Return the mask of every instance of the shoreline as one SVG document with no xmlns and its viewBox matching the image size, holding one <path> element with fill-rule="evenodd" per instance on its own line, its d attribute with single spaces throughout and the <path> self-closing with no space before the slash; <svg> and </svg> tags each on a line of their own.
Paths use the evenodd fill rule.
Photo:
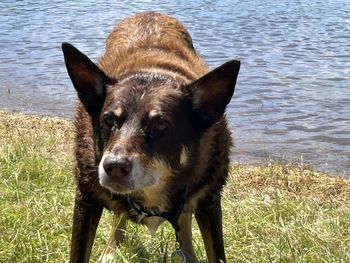
<svg viewBox="0 0 350 263">
<path fill-rule="evenodd" d="M 8 118 L 12 119 L 16 121 L 23 120 L 27 120 L 24 122 L 30 122 L 30 119 L 36 123 L 51 121 L 55 123 L 65 122 L 68 126 L 71 125 L 71 132 L 73 135 L 73 125 L 74 117 L 68 117 L 58 116 L 46 114 L 41 114 L 23 113 L 23 112 L 4 109 L 0 109 L 0 121 Z M 277 161 L 265 159 L 265 160 L 249 162 L 250 161 L 239 163 L 241 162 L 235 162 L 233 161 L 230 163 L 232 167 L 241 167 L 239 166 L 248 167 L 261 167 L 274 165 L 287 166 L 304 167 L 310 170 L 314 170 L 315 172 L 329 176 L 341 178 L 346 180 L 350 180 L 350 178 L 341 175 L 333 174 L 328 172 L 318 171 L 312 164 L 303 163 L 301 159 L 300 162 L 296 161 L 297 162 L 285 160 Z M 73 138 L 71 138 L 71 143 L 73 142 Z"/>
</svg>

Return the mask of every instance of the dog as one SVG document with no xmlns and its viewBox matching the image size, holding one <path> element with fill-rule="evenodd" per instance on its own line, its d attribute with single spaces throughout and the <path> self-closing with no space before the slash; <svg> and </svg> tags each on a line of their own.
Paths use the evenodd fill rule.
<svg viewBox="0 0 350 263">
<path fill-rule="evenodd" d="M 188 262 L 197 262 L 192 243 L 191 222 L 193 212 L 198 223 L 205 246 L 208 262 L 226 262 L 222 226 L 221 193 L 228 176 L 229 154 L 232 141 L 225 117 L 225 110 L 233 95 L 241 61 L 231 60 L 211 71 L 195 50 L 190 35 L 183 25 L 175 19 L 155 12 L 145 12 L 129 17 L 118 23 L 106 40 L 105 52 L 97 64 L 69 43 L 61 43 L 67 71 L 79 98 L 75 119 L 75 162 L 74 171 L 76 186 L 70 257 L 70 262 L 88 262 L 101 213 L 105 207 L 114 213 L 114 222 L 117 226 L 113 231 L 104 255 L 108 254 L 120 244 L 128 220 L 146 225 L 153 234 L 159 225 L 167 219 L 173 227 L 180 247 L 179 254 Z"/>
</svg>

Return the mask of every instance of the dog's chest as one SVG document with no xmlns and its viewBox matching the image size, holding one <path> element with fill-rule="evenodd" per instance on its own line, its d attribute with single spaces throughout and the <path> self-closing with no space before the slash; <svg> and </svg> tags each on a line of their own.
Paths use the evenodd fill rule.
<svg viewBox="0 0 350 263">
<path fill-rule="evenodd" d="M 165 219 L 157 216 L 151 216 L 153 217 L 148 217 L 144 218 L 143 222 L 147 227 L 153 239 L 154 236 L 155 237 L 156 232 L 161 223 L 162 223 L 166 220 Z"/>
</svg>

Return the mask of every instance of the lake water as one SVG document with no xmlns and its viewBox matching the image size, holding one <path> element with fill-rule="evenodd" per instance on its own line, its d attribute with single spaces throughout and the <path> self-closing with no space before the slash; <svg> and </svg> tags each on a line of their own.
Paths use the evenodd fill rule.
<svg viewBox="0 0 350 263">
<path fill-rule="evenodd" d="M 179 19 L 188 29 L 192 35 L 196 49 L 212 68 L 230 59 L 241 59 L 242 65 L 235 94 L 227 111 L 230 127 L 233 131 L 236 143 L 232 158 L 233 162 L 243 163 L 279 159 L 313 164 L 318 169 L 350 178 L 350 0 L 273 1 L 269 0 L 241 1 L 236 0 L 216 1 L 148 1 L 122 1 L 88 0 L 81 1 L 41 0 L 8 1 L 2 0 L 0 4 L 0 108 L 31 113 L 56 115 L 72 117 L 76 95 L 66 72 L 60 48 L 61 42 L 69 41 L 96 61 L 103 52 L 105 39 L 117 21 L 136 12 L 153 10 L 163 12 Z"/>
</svg>

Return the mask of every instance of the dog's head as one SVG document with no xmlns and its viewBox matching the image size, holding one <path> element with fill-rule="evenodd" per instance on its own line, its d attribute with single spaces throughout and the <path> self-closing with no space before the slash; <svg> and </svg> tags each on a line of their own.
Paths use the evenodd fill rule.
<svg viewBox="0 0 350 263">
<path fill-rule="evenodd" d="M 189 85 L 181 85 L 171 78 L 157 74 L 133 74 L 111 79 L 85 55 L 71 45 L 64 42 L 62 47 L 68 72 L 81 102 L 97 128 L 95 136 L 102 138 L 102 156 L 99 166 L 99 181 L 101 185 L 115 193 L 123 193 L 159 185 L 164 179 L 172 176 L 190 164 L 203 133 L 221 118 L 233 94 L 240 65 L 239 61 L 232 60 L 213 70 Z"/>
</svg>

